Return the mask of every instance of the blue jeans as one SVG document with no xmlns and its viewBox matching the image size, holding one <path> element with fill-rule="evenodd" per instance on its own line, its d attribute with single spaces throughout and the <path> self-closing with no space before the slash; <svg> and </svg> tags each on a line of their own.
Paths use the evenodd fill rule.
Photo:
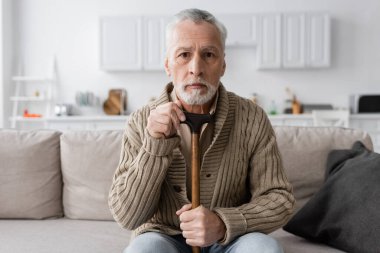
<svg viewBox="0 0 380 253">
<path fill-rule="evenodd" d="M 171 236 L 154 232 L 149 232 L 137 236 L 124 251 L 123 253 L 191 253 L 192 251 L 190 246 L 186 244 L 185 239 L 181 236 L 183 235 Z M 242 235 L 228 245 L 224 246 L 217 244 L 201 249 L 201 253 L 283 253 L 283 250 L 277 241 L 271 237 L 261 233 L 255 232 Z"/>
</svg>

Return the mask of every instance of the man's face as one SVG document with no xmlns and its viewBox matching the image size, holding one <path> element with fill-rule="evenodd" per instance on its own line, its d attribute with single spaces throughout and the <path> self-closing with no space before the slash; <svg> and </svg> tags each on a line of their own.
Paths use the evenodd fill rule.
<svg viewBox="0 0 380 253">
<path fill-rule="evenodd" d="M 221 76 L 223 76 L 225 69 L 224 51 L 220 34 L 215 26 L 206 22 L 195 23 L 189 20 L 178 22 L 173 31 L 172 36 L 169 40 L 167 57 L 165 61 L 165 68 L 167 73 L 171 78 L 176 90 L 177 94 L 181 100 L 190 105 L 199 104 L 204 104 L 208 102 L 213 98 L 218 87 Z"/>
</svg>

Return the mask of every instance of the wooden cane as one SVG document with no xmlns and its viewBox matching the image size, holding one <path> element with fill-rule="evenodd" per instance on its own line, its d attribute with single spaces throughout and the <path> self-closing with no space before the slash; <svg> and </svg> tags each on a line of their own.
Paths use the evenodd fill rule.
<svg viewBox="0 0 380 253">
<path fill-rule="evenodd" d="M 209 114 L 196 114 L 192 113 L 184 112 L 186 119 L 183 123 L 187 124 L 190 128 L 191 132 L 191 185 L 192 189 L 191 190 L 192 210 L 200 205 L 200 160 L 199 145 L 199 141 L 201 129 L 203 124 L 208 123 L 212 121 L 212 116 Z M 192 246 L 192 253 L 200 253 L 200 247 Z"/>
</svg>

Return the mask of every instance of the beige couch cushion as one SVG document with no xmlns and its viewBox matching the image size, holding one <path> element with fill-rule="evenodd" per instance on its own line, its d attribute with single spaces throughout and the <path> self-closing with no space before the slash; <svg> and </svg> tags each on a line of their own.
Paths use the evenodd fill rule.
<svg viewBox="0 0 380 253">
<path fill-rule="evenodd" d="M 0 252 L 3 253 L 121 253 L 128 244 L 132 235 L 132 231 L 120 228 L 116 222 L 112 221 L 76 220 L 61 218 L 59 219 L 37 220 L 0 220 Z"/>
<path fill-rule="evenodd" d="M 6 130 L 2 129 L 0 132 L 0 218 L 26 218 L 39 219 L 57 216 L 62 216 L 61 192 L 62 182 L 60 168 L 59 147 L 59 139 L 60 133 L 55 131 L 26 131 Z"/>
<path fill-rule="evenodd" d="M 283 126 L 279 127 L 274 127 L 276 134 L 286 173 L 289 180 L 292 184 L 297 202 L 296 207 L 297 212 L 302 207 L 323 184 L 328 153 L 334 149 L 347 149 L 352 147 L 353 143 L 357 140 L 361 140 L 368 149 L 373 149 L 372 143 L 368 134 L 360 130 L 331 127 L 290 127 Z"/>
<path fill-rule="evenodd" d="M 122 131 L 74 131 L 63 133 L 61 137 L 61 150 L 62 172 L 64 185 L 63 190 L 63 203 L 65 216 L 74 219 L 84 219 L 111 220 L 113 219 L 108 207 L 108 194 L 111 184 L 113 175 L 116 169 L 119 160 L 122 138 Z"/>
</svg>

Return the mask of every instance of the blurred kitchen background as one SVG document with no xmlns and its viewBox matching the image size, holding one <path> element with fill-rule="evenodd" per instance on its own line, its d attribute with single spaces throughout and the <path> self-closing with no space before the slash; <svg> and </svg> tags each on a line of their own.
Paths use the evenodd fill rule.
<svg viewBox="0 0 380 253">
<path fill-rule="evenodd" d="M 53 128 L 62 130 L 79 129 L 122 129 L 128 115 L 158 95 L 169 80 L 163 70 L 164 46 L 164 27 L 170 16 L 185 8 L 196 8 L 205 9 L 216 15 L 229 29 L 226 53 L 227 70 L 222 80 L 227 89 L 255 101 L 267 111 L 274 125 L 317 125 L 312 110 L 340 111 L 339 119 L 345 121 L 344 126 L 362 128 L 370 133 L 378 150 L 380 143 L 380 0 L 247 0 L 221 1 L 131 0 L 1 0 L 0 11 L 0 127 L 29 129 L 38 128 Z"/>
</svg>

